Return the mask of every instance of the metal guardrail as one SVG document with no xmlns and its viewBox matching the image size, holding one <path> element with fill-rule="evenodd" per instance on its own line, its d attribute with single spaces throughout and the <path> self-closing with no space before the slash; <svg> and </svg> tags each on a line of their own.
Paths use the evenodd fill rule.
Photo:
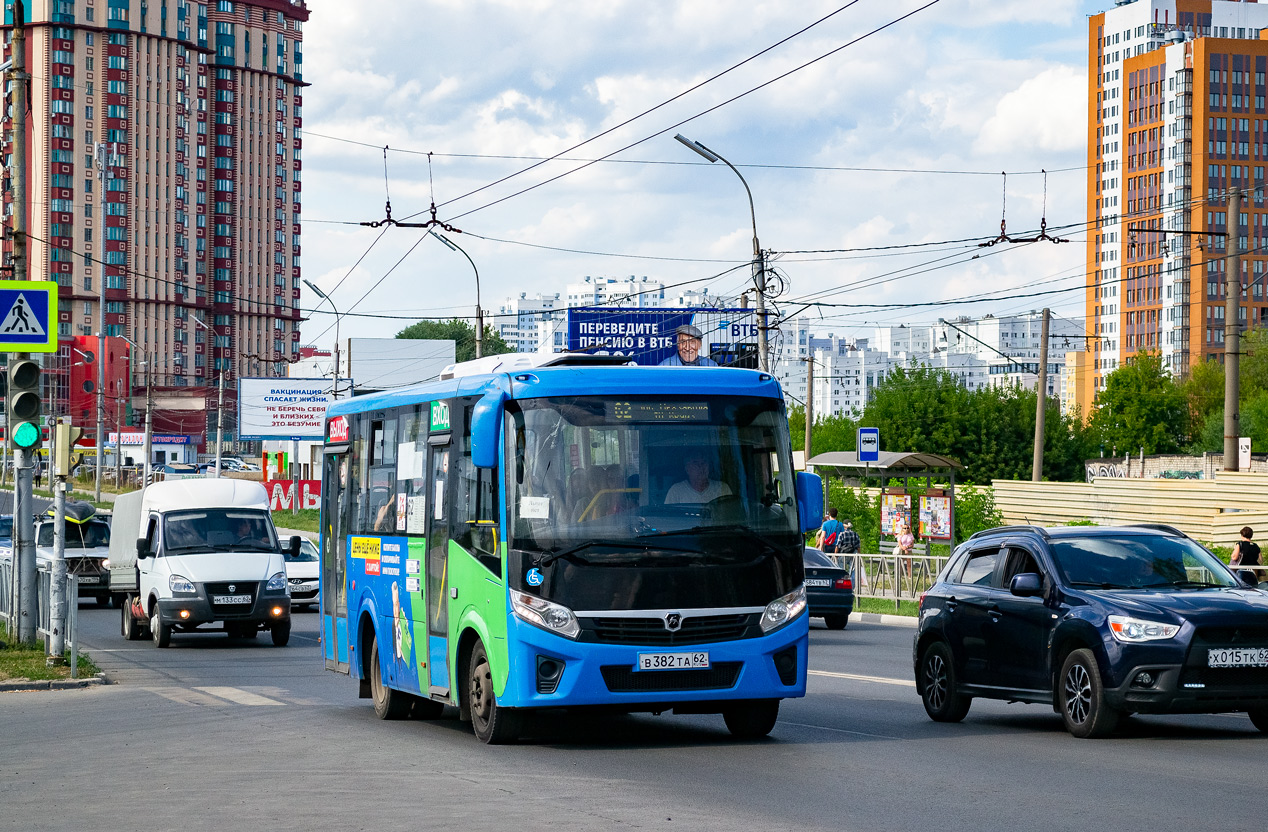
<svg viewBox="0 0 1268 832">
<path fill-rule="evenodd" d="M 70 652 L 70 678 L 78 678 L 78 661 L 79 645 L 77 636 L 78 596 L 77 576 L 68 573 L 65 577 L 66 585 L 66 618 L 64 639 L 66 647 Z M 37 571 L 37 635 L 44 638 L 46 654 L 51 645 L 52 633 L 52 608 L 51 599 L 52 579 L 51 568 L 44 566 Z M 11 561 L 0 562 L 0 621 L 6 625 L 11 635 L 15 635 L 16 625 L 13 619 L 13 565 Z"/>
<path fill-rule="evenodd" d="M 901 600 L 915 601 L 934 584 L 936 577 L 948 560 L 948 556 L 931 556 L 921 555 L 899 556 L 875 554 L 847 554 L 843 555 L 830 555 L 839 565 L 852 573 L 855 597 L 880 598 L 894 600 L 896 608 Z"/>
</svg>

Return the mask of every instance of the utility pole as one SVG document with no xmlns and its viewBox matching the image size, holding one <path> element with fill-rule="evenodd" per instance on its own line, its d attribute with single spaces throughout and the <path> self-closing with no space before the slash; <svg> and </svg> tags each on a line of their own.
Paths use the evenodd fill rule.
<svg viewBox="0 0 1268 832">
<path fill-rule="evenodd" d="M 1048 345 L 1050 325 L 1050 309 L 1045 308 L 1043 312 L 1040 341 L 1037 387 L 1037 400 L 1033 462 L 1032 471 L 1032 481 L 1039 482 L 1043 477 L 1043 468 L 1046 402 L 1046 385 L 1048 370 Z"/>
<path fill-rule="evenodd" d="M 17 614 L 16 636 L 19 643 L 35 642 L 37 623 L 37 571 L 34 534 L 34 518 L 32 494 L 34 467 L 38 454 L 14 444 L 15 487 L 13 529 L 13 543 L 17 604 L 13 611 Z M 29 280 L 27 253 L 26 227 L 28 207 L 26 160 L 27 156 L 26 137 L 28 100 L 27 85 L 30 77 L 25 70 L 25 8 L 23 0 L 15 0 L 12 10 L 14 26 L 11 47 L 11 65 L 13 128 L 12 175 L 14 212 L 13 217 L 13 275 L 16 280 Z M 6 433 L 7 441 L 12 443 L 15 422 L 10 413 Z M 29 354 L 21 353 L 11 356 L 10 366 L 27 359 Z"/>
<path fill-rule="evenodd" d="M 215 460 L 215 477 L 219 478 L 221 474 L 223 439 L 223 416 L 224 394 L 224 370 L 222 369 L 219 376 L 218 408 L 217 413 L 217 442 Z"/>
<path fill-rule="evenodd" d="M 119 390 L 118 384 L 116 384 L 115 409 L 115 431 L 116 435 L 115 452 L 116 460 L 115 471 L 116 475 L 115 482 L 116 492 L 122 492 L 122 437 L 120 412 L 122 399 Z M 128 394 L 130 400 L 132 393 L 131 353 L 129 352 Z"/>
<path fill-rule="evenodd" d="M 807 466 L 811 457 L 812 437 L 812 429 L 814 413 L 813 399 L 814 395 L 814 356 L 813 349 L 808 346 L 807 369 L 807 383 L 805 405 L 804 457 Z"/>
<path fill-rule="evenodd" d="M 152 416 L 153 408 L 152 385 L 152 363 L 146 350 L 146 411 L 144 435 L 144 463 L 143 472 L 144 478 L 142 487 L 150 485 L 152 450 Z"/>
<path fill-rule="evenodd" d="M 1227 212 L 1227 228 L 1226 287 L 1224 338 L 1225 378 L 1224 427 L 1224 471 L 1238 471 L 1238 454 L 1239 422 L 1239 316 L 1241 283 L 1240 233 L 1241 191 L 1233 188 L 1229 193 Z"/>
<path fill-rule="evenodd" d="M 758 323 L 758 341 L 759 363 L 760 368 L 766 372 L 770 371 L 769 362 L 767 329 L 766 294 L 766 275 L 764 265 L 764 257 L 761 253 L 754 223 L 754 235 L 753 239 L 754 253 L 753 270 L 756 289 L 756 304 Z"/>
<path fill-rule="evenodd" d="M 50 662 L 60 664 L 65 651 L 65 640 L 68 603 L 77 603 L 77 598 L 68 598 L 67 585 L 67 572 L 65 558 L 66 527 L 65 522 L 66 487 L 65 476 L 59 470 L 53 482 L 55 504 L 54 529 L 54 553 L 51 578 L 50 604 L 51 608 L 51 634 L 48 652 Z M 50 433 L 62 431 L 62 426 L 58 423 Z"/>
<path fill-rule="evenodd" d="M 333 351 L 333 366 L 334 382 L 332 394 L 332 399 L 338 400 L 339 396 L 340 370 L 340 359 L 339 340 L 337 334 Z"/>
</svg>

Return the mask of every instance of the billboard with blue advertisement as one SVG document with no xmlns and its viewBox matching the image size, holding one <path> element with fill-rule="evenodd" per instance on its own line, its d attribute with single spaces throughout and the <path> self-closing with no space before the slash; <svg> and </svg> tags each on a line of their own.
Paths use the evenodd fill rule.
<svg viewBox="0 0 1268 832">
<path fill-rule="evenodd" d="M 626 355 L 639 365 L 657 365 L 676 362 L 678 333 L 681 327 L 684 333 L 699 333 L 699 356 L 719 365 L 754 369 L 758 367 L 757 347 L 758 319 L 754 309 L 685 308 L 681 309 L 623 309 L 611 307 L 573 307 L 568 310 L 568 350 L 576 351 Z"/>
</svg>

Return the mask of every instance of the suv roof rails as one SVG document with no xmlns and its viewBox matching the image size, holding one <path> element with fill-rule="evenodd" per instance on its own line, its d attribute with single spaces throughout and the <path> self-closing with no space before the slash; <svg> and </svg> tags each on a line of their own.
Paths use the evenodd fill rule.
<svg viewBox="0 0 1268 832">
<path fill-rule="evenodd" d="M 1133 528 L 1149 529 L 1166 532 L 1182 537 L 1188 538 L 1188 535 L 1181 530 L 1171 525 L 1158 523 L 1138 523 L 1129 525 Z"/>
<path fill-rule="evenodd" d="M 1044 527 L 1033 525 L 1009 525 L 996 527 L 979 531 L 970 536 L 969 540 L 1005 534 L 1021 532 L 1028 532 L 1037 534 L 1046 539 L 1049 537 L 1048 531 Z"/>
</svg>

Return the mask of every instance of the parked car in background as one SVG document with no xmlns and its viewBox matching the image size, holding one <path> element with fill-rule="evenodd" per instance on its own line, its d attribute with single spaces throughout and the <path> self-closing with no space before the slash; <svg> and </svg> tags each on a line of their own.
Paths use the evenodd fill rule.
<svg viewBox="0 0 1268 832">
<path fill-rule="evenodd" d="M 1062 527 L 1009 526 L 978 533 L 959 546 L 922 600 L 913 656 L 917 687 L 931 719 L 954 723 L 964 718 L 974 697 L 1052 705 L 1074 737 L 1097 737 L 1110 734 L 1123 714 L 1246 712 L 1255 726 L 1268 733 L 1268 595 L 1238 579 L 1217 557 L 1176 529 L 1160 525 L 1118 527 Z"/>
<path fill-rule="evenodd" d="M 810 617 L 822 617 L 828 628 L 838 630 L 845 628 L 854 607 L 854 595 L 853 582 L 849 571 L 837 565 L 837 563 L 817 549 L 806 547 L 803 553 L 803 563 L 805 571 L 805 586 Z"/>
<path fill-rule="evenodd" d="M 297 554 L 292 554 L 289 549 L 283 551 L 291 599 L 292 608 L 317 605 L 318 599 L 319 552 L 315 543 L 307 538 L 300 537 L 300 546 Z"/>
</svg>

